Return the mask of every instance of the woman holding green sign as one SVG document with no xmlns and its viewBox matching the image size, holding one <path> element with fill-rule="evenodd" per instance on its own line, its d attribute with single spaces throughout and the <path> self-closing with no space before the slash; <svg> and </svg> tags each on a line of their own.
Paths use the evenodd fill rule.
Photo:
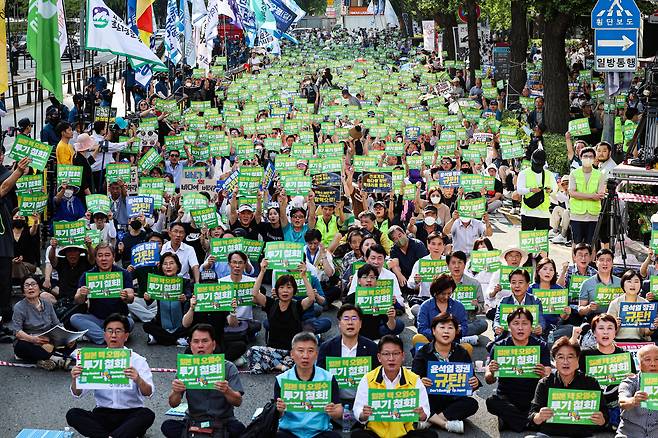
<svg viewBox="0 0 658 438">
<path fill-rule="evenodd" d="M 544 318 L 546 330 L 545 336 L 549 339 L 549 346 L 554 340 L 564 336 L 570 337 L 574 326 L 566 324 L 572 312 L 572 308 L 568 304 L 568 291 L 556 283 L 557 279 L 556 266 L 554 261 L 548 258 L 544 258 L 536 264 L 534 283 L 529 287 L 528 292 L 542 299 Z"/>
<path fill-rule="evenodd" d="M 653 333 L 658 325 L 658 317 L 653 320 L 650 328 L 628 327 L 622 327 L 623 322 L 620 318 L 620 309 L 622 303 L 648 303 L 648 301 L 639 295 L 642 288 L 642 279 L 640 275 L 633 270 L 628 270 L 622 276 L 620 281 L 621 287 L 624 293 L 616 298 L 610 303 L 607 313 L 617 318 L 618 325 L 621 327 L 618 331 L 616 337 L 617 341 L 650 341 Z"/>
</svg>

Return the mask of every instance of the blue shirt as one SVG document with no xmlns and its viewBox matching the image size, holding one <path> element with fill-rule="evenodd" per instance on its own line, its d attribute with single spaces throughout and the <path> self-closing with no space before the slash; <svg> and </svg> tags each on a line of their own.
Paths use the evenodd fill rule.
<svg viewBox="0 0 658 438">
<path fill-rule="evenodd" d="M 539 324 L 544 331 L 546 328 L 546 322 L 544 318 L 542 305 L 541 301 L 532 294 L 526 293 L 524 298 L 523 305 L 538 305 L 539 312 Z M 501 327 L 500 318 L 500 304 L 516 304 L 516 300 L 513 294 L 502 299 L 499 305 L 496 310 L 493 327 Z M 533 320 L 533 326 L 536 326 L 537 322 Z"/>
<path fill-rule="evenodd" d="M 287 226 L 283 228 L 283 233 L 285 241 L 295 242 L 305 244 L 304 237 L 306 232 L 309 228 L 307 224 L 304 224 L 300 232 L 295 231 L 292 225 L 288 224 Z"/>
<path fill-rule="evenodd" d="M 596 302 L 596 289 L 599 284 L 611 286 L 621 287 L 620 278 L 613 275 L 611 277 L 611 283 L 603 283 L 600 278 L 598 274 L 597 274 L 582 282 L 579 296 L 579 300 L 585 301 L 589 304 L 591 302 Z M 592 312 L 592 314 L 605 313 L 607 310 L 608 306 L 603 306 L 599 305 L 597 312 Z"/>
<path fill-rule="evenodd" d="M 180 188 L 181 181 L 183 174 L 183 168 L 187 163 L 186 159 L 179 161 L 176 167 L 172 167 L 171 163 L 168 159 L 165 163 L 165 173 L 169 173 L 173 176 L 174 182 L 176 188 Z"/>
<path fill-rule="evenodd" d="M 417 318 L 418 324 L 418 333 L 422 334 L 427 337 L 429 341 L 433 340 L 433 336 L 431 327 L 431 323 L 434 318 L 440 314 L 435 298 L 431 297 L 421 304 Z M 462 334 L 467 333 L 468 329 L 468 316 L 463 304 L 451 298 L 448 299 L 447 313 L 453 315 L 458 321 L 460 325 L 460 333 L 456 338 L 456 340 L 460 339 Z"/>
<path fill-rule="evenodd" d="M 56 135 L 53 124 L 49 122 L 49 123 L 45 124 L 40 134 L 41 142 L 46 143 L 54 147 L 56 147 L 60 139 L 60 137 Z"/>
<path fill-rule="evenodd" d="M 545 315 L 542 313 L 546 326 L 549 327 L 557 325 L 560 321 L 560 315 L 554 314 L 547 314 Z M 539 289 L 540 285 L 537 283 L 533 283 L 528 289 L 527 294 L 533 294 L 533 289 Z M 557 284 L 554 284 L 549 288 L 553 290 L 560 289 L 564 289 L 563 287 Z M 575 306 L 575 310 L 572 306 L 572 311 L 577 312 L 577 306 Z M 560 314 L 563 313 L 561 309 Z"/>
<path fill-rule="evenodd" d="M 107 88 L 107 79 L 102 76 L 98 75 L 100 76 L 93 76 L 88 80 L 88 84 L 93 84 L 95 87 L 96 92 L 99 92 Z"/>
</svg>

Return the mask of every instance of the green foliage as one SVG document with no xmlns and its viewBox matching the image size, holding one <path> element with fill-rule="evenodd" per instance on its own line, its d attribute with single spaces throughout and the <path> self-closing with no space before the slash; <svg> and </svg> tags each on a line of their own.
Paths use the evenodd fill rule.
<svg viewBox="0 0 658 438">
<path fill-rule="evenodd" d="M 506 30 L 511 28 L 511 0 L 489 0 L 479 3 L 482 11 L 481 16 L 489 19 L 492 30 Z"/>
<path fill-rule="evenodd" d="M 567 157 L 567 151 L 564 134 L 549 133 L 545 133 L 543 137 L 543 145 L 546 152 L 548 166 L 551 171 L 561 175 L 569 174 L 569 165 Z"/>
<path fill-rule="evenodd" d="M 302 10 L 303 9 L 309 16 L 314 15 L 324 15 L 327 5 L 327 0 L 300 0 L 296 2 Z M 334 8 L 338 8 L 340 11 L 340 3 L 335 1 L 334 4 Z"/>
</svg>

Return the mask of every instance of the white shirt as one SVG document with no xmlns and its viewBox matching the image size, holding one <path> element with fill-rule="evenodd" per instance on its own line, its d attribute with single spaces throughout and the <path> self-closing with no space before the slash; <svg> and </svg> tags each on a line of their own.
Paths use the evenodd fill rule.
<svg viewBox="0 0 658 438">
<path fill-rule="evenodd" d="M 415 277 L 419 270 L 419 261 L 416 261 L 412 269 L 410 276 L 407 281 L 407 286 L 412 289 L 415 289 L 418 285 L 415 281 Z M 431 282 L 420 282 L 420 290 L 418 296 L 421 297 L 430 297 L 430 288 Z M 433 260 L 430 255 L 427 255 L 418 260 Z M 445 260 L 442 256 L 441 260 Z M 446 268 L 447 271 L 447 265 Z"/>
<path fill-rule="evenodd" d="M 116 239 L 117 235 L 116 229 L 114 225 L 114 221 L 111 220 L 105 223 L 104 227 L 101 231 L 101 239 L 103 242 L 110 243 L 110 239 Z M 95 222 L 91 222 L 89 226 L 90 229 L 95 230 L 98 228 Z"/>
<path fill-rule="evenodd" d="M 127 409 L 140 408 L 144 407 L 144 401 L 147 397 L 142 394 L 137 384 L 132 380 L 130 380 L 130 389 L 101 389 L 94 390 L 94 395 L 97 407 L 103 408 L 120 409 Z M 151 370 L 145 358 L 132 350 L 130 362 L 130 366 L 136 369 L 139 375 L 152 389 L 152 394 L 147 398 L 151 398 L 155 392 Z M 75 395 L 70 388 L 72 395 L 76 398 L 82 398 L 89 390 L 82 389 L 80 396 Z"/>
<path fill-rule="evenodd" d="M 182 266 L 179 276 L 189 280 L 190 277 L 189 272 L 194 266 L 198 267 L 199 265 L 194 249 L 189 245 L 182 242 L 178 250 L 174 251 L 170 240 L 162 246 L 161 255 L 167 252 L 171 252 L 177 255 Z"/>
<path fill-rule="evenodd" d="M 236 309 L 236 316 L 240 319 L 246 319 L 253 320 L 253 310 L 252 306 L 238 306 Z M 243 274 L 240 281 L 243 282 L 255 281 L 254 277 L 249 277 Z M 233 281 L 230 275 L 218 279 L 218 282 L 233 282 Z"/>
<path fill-rule="evenodd" d="M 354 408 L 353 410 L 355 418 L 360 422 L 360 417 L 364 407 L 368 402 L 368 389 L 369 391 L 367 376 L 364 376 L 359 383 L 354 403 Z M 422 382 L 421 378 L 419 377 L 416 382 L 416 387 L 419 391 L 419 403 L 428 418 L 430 417 L 430 408 L 426 389 Z M 401 378 L 402 369 L 401 368 L 394 380 L 389 380 L 382 368 L 383 381 L 387 389 L 395 389 L 398 385 Z"/>
<path fill-rule="evenodd" d="M 498 284 L 500 284 L 500 270 L 496 270 L 498 271 L 493 272 L 489 282 L 488 287 L 484 295 L 486 309 L 496 308 L 501 303 L 502 299 L 511 295 L 511 290 L 507 290 L 503 289 L 496 294 L 494 298 L 490 298 L 490 295 Z"/>
<path fill-rule="evenodd" d="M 124 142 L 118 143 L 108 142 L 108 152 L 98 153 L 93 164 L 91 164 L 91 168 L 92 172 L 96 172 L 107 167 L 107 164 L 114 163 L 115 161 L 112 155 L 116 152 L 119 152 L 124 149 L 128 146 L 128 142 Z M 94 132 L 91 136 L 98 144 L 102 144 L 105 141 L 104 137 Z"/>
<path fill-rule="evenodd" d="M 357 357 L 358 341 L 358 339 L 354 346 L 354 347 L 351 348 L 345 345 L 341 336 L 341 357 Z"/>
<path fill-rule="evenodd" d="M 402 296 L 399 284 L 397 278 L 394 273 L 389 270 L 385 268 L 381 268 L 381 271 L 379 275 L 378 280 L 393 280 L 393 294 L 395 299 L 399 305 L 404 306 L 404 300 Z M 352 278 L 348 295 L 354 293 L 358 284 L 358 279 L 355 274 Z"/>
</svg>

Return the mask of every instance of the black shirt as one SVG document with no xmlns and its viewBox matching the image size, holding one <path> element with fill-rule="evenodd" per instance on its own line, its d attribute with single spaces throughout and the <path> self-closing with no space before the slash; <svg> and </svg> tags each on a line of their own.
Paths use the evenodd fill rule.
<svg viewBox="0 0 658 438">
<path fill-rule="evenodd" d="M 235 222 L 231 223 L 230 226 L 231 231 L 234 231 L 239 228 L 244 229 L 246 233 L 244 237 L 251 240 L 258 240 L 259 231 L 258 230 L 258 223 L 254 217 L 247 227 L 243 226 L 239 219 L 236 219 Z"/>
<path fill-rule="evenodd" d="M 397 258 L 399 262 L 401 271 L 405 278 L 409 278 L 411 274 L 413 267 L 417 260 L 429 254 L 429 252 L 424 244 L 420 240 L 413 238 L 409 238 L 407 252 L 405 255 L 400 248 L 396 244 L 391 250 L 390 258 Z"/>
<path fill-rule="evenodd" d="M 75 266 L 71 265 L 66 257 L 62 257 L 58 258 L 55 270 L 58 272 L 59 298 L 73 298 L 77 289 L 79 280 L 84 273 L 92 268 L 92 266 L 85 255 L 81 255 L 79 261 Z"/>
<path fill-rule="evenodd" d="M 133 247 L 137 245 L 146 241 L 146 232 L 142 229 L 138 235 L 134 236 L 128 231 L 125 233 L 121 241 L 125 245 L 122 253 L 122 261 L 125 267 L 131 262 L 131 254 Z"/>
<path fill-rule="evenodd" d="M 257 227 L 257 231 L 262 237 L 264 242 L 279 241 L 283 241 L 284 239 L 283 231 L 282 227 L 274 228 L 271 223 L 267 222 L 261 222 Z"/>
<path fill-rule="evenodd" d="M 270 327 L 267 345 L 269 347 L 290 351 L 291 347 L 292 339 L 296 334 L 302 331 L 302 327 L 301 318 L 304 311 L 301 301 L 293 300 L 288 307 L 286 311 L 282 312 L 279 305 L 280 301 L 267 296 L 265 306 L 262 307 L 267 314 Z M 296 306 L 296 312 L 293 311 L 293 306 Z"/>
<path fill-rule="evenodd" d="M 582 350 L 579 359 L 579 370 L 586 374 L 586 357 L 591 356 L 607 355 L 596 348 L 592 349 Z M 614 384 L 605 387 L 605 395 L 604 393 L 605 400 L 608 405 L 615 405 L 618 401 L 618 389 L 619 385 Z M 631 355 L 631 371 L 633 374 L 637 373 L 635 362 Z M 626 351 L 621 348 L 616 346 L 614 352 L 611 354 L 616 354 L 625 353 Z"/>
</svg>

